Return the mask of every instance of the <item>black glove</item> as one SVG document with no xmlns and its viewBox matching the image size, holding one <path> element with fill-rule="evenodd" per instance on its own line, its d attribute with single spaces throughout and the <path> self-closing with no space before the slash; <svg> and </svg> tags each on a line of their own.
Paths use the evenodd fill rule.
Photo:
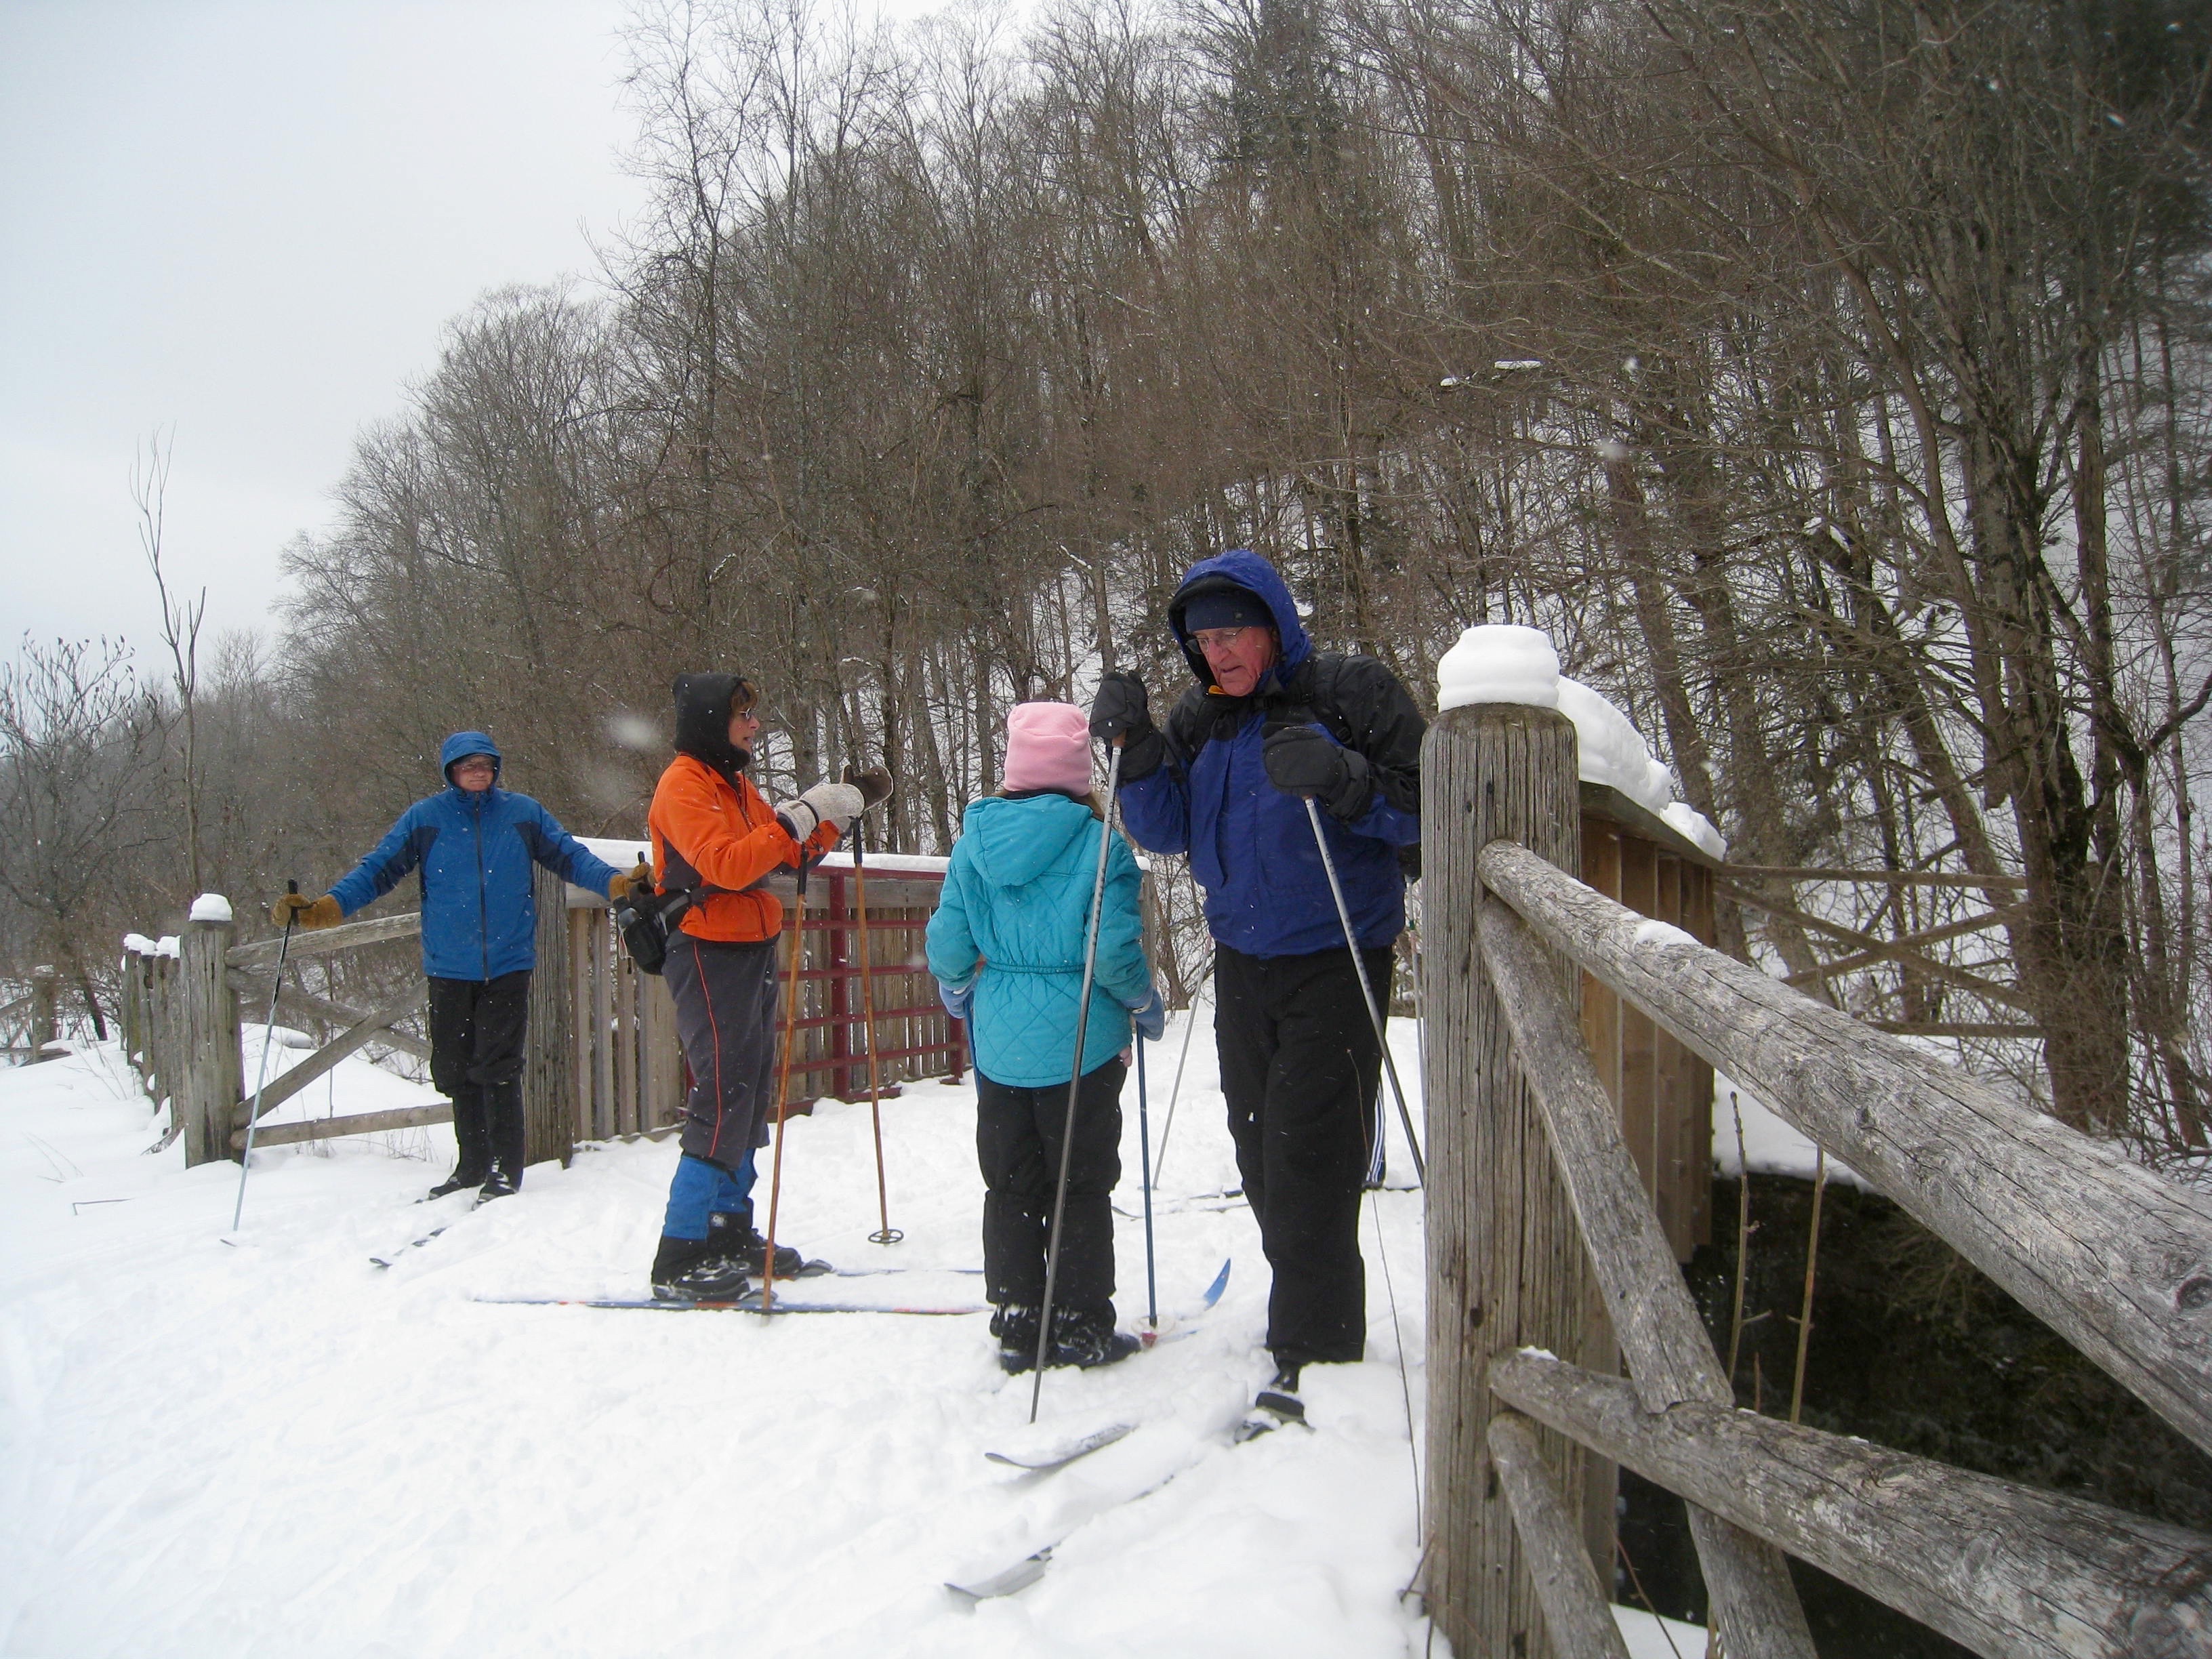
<svg viewBox="0 0 2212 1659">
<path fill-rule="evenodd" d="M 1285 725 L 1271 728 L 1264 739 L 1263 762 L 1271 783 L 1285 793 L 1318 799 L 1324 809 L 1340 820 L 1350 821 L 1364 814 L 1373 794 L 1370 766 L 1364 756 L 1339 744 L 1316 726 Z"/>
<path fill-rule="evenodd" d="M 1103 674 L 1091 710 L 1090 730 L 1093 738 L 1105 743 L 1120 734 L 1149 728 L 1152 725 L 1146 688 L 1138 676 L 1121 670 Z"/>
<path fill-rule="evenodd" d="M 1117 670 L 1103 675 L 1091 708 L 1090 731 L 1095 739 L 1109 743 L 1118 735 L 1125 739 L 1118 775 L 1122 781 L 1133 781 L 1150 775 L 1159 764 L 1164 754 L 1164 739 L 1150 718 L 1146 691 L 1141 680 L 1133 673 Z"/>
</svg>

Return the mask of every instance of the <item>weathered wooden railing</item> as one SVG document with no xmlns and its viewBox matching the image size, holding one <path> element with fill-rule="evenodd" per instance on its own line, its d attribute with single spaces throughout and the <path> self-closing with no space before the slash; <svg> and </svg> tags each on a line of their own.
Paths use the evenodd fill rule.
<svg viewBox="0 0 2212 1659">
<path fill-rule="evenodd" d="M 2212 1652 L 2212 1537 L 1737 1410 L 1587 1043 L 1577 1003 L 1587 973 L 1749 1090 L 1938 1234 L 2197 1443 L 2212 1450 L 2212 1205 L 2001 1092 L 1594 890 L 1581 881 L 1574 728 L 1554 711 L 1490 704 L 1447 712 L 1431 728 L 1424 757 L 1430 1245 L 1429 1543 L 1424 1583 L 1431 1612 L 1462 1656 L 1538 1654 L 1620 1653 L 1595 1571 L 1570 1544 L 1586 1535 L 1583 1466 L 1591 1455 L 1623 1463 L 1686 1498 L 1717 1633 L 1732 1659 L 1813 1654 L 1781 1552 L 1798 1556 L 1983 1654 L 2169 1658 Z M 1630 1380 L 1606 1376 L 1615 1341 Z"/>
<path fill-rule="evenodd" d="M 665 981 L 638 972 L 618 943 L 606 900 L 538 872 L 538 930 L 525 1083 L 527 1158 L 568 1158 L 577 1142 L 659 1130 L 678 1121 L 688 1082 Z M 151 1098 L 171 1101 L 172 1136 L 183 1135 L 188 1164 L 232 1156 L 243 1148 L 252 1086 L 240 1051 L 240 1012 L 265 1012 L 280 949 L 276 937 L 235 945 L 229 920 L 194 920 L 179 939 L 125 940 L 121 1018 L 125 1048 Z M 965 1034 L 942 1012 L 921 960 L 919 934 L 936 902 L 944 860 L 880 855 L 868 865 L 867 964 L 875 994 L 877 1059 L 889 1095 L 902 1079 L 963 1071 Z M 820 1094 L 864 1095 L 868 1084 L 855 878 L 849 857 L 840 854 L 812 872 L 805 909 L 785 934 L 805 944 L 791 1104 L 802 1110 Z M 399 1024 L 422 1009 L 419 979 L 387 1006 L 370 1010 L 315 994 L 289 968 L 277 994 L 278 1017 L 335 1029 L 331 1040 L 264 1085 L 254 1144 L 268 1146 L 451 1121 L 449 1102 L 289 1123 L 268 1121 L 280 1107 L 371 1042 L 428 1060 L 428 1042 Z M 420 935 L 419 915 L 409 911 L 292 935 L 287 964 Z M 766 889 L 796 905 L 795 883 L 787 875 Z M 635 850 L 611 842 L 598 849 L 627 865 Z"/>
<path fill-rule="evenodd" d="M 688 1081 L 665 981 L 640 973 L 621 947 L 604 896 L 568 886 L 562 905 L 566 931 L 555 957 L 541 933 L 539 960 L 566 963 L 565 998 L 547 1011 L 533 1007 L 533 1030 L 544 1011 L 546 1030 L 567 1033 L 561 1066 L 586 1086 L 570 1091 L 576 1140 L 653 1131 L 678 1122 Z M 779 974 L 787 985 L 792 939 L 805 941 L 788 1106 L 803 1112 L 819 1097 L 865 1097 L 868 1085 L 856 879 L 849 855 L 837 853 L 811 872 L 804 910 L 799 913 L 796 881 L 786 872 L 764 885 L 795 912 L 787 919 Z M 921 955 L 921 933 L 937 903 L 945 860 L 880 854 L 866 860 L 867 968 L 873 992 L 877 1056 L 886 1097 L 896 1096 L 901 1080 L 927 1075 L 961 1075 L 965 1061 L 965 1035 L 945 1015 Z M 598 848 L 614 860 L 617 843 Z"/>
</svg>

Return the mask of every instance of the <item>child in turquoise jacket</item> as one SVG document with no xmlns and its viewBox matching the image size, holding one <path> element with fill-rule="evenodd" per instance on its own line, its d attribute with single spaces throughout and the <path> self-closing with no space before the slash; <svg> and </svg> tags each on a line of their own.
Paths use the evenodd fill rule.
<svg viewBox="0 0 2212 1659">
<path fill-rule="evenodd" d="M 1009 1372 L 1028 1370 L 1036 1359 L 1055 1184 L 1059 1175 L 1100 836 L 1109 836 L 1094 975 L 1084 1040 L 1048 1363 L 1091 1366 L 1124 1358 L 1138 1344 L 1115 1329 L 1111 1193 L 1119 1177 L 1120 1097 L 1133 1021 L 1154 1036 L 1164 1017 L 1142 949 L 1139 868 L 1125 839 L 1106 830 L 1091 794 L 1087 716 L 1072 704 L 1023 703 L 1010 712 L 1003 790 L 969 805 L 927 933 L 928 963 L 951 1011 L 969 1023 L 978 1079 L 977 1151 L 987 1188 L 983 1226 L 985 1271 L 1001 1364 Z"/>
</svg>

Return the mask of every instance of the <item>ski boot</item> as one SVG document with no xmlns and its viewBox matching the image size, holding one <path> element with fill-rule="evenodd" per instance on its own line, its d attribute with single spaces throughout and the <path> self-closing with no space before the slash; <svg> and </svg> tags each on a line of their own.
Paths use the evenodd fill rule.
<svg viewBox="0 0 2212 1659">
<path fill-rule="evenodd" d="M 741 1299 L 750 1288 L 750 1273 L 746 1263 L 732 1255 L 718 1241 L 681 1239 L 662 1236 L 651 1272 L 652 1294 L 657 1300 L 685 1302 L 729 1302 Z"/>
<path fill-rule="evenodd" d="M 481 1187 L 486 1177 L 483 1172 L 473 1172 L 458 1167 L 447 1178 L 429 1190 L 424 1201 L 434 1200 L 460 1191 Z"/>
<path fill-rule="evenodd" d="M 744 1265 L 745 1271 L 755 1278 L 763 1277 L 767 1267 L 767 1241 L 744 1215 L 732 1213 L 716 1213 L 709 1216 L 709 1240 L 718 1251 Z M 775 1254 L 775 1277 L 780 1279 L 795 1279 L 808 1264 L 795 1249 L 779 1244 Z"/>
<path fill-rule="evenodd" d="M 1054 1310 L 1053 1340 L 1047 1364 L 1090 1369 L 1115 1364 L 1139 1351 L 1142 1344 L 1136 1336 L 1116 1330 L 1112 1304 Z"/>
<path fill-rule="evenodd" d="M 1279 1360 L 1277 1372 L 1268 1385 L 1259 1391 L 1234 1436 L 1240 1444 L 1289 1423 L 1309 1428 L 1298 1389 L 1302 1366 L 1298 1363 Z"/>
<path fill-rule="evenodd" d="M 1034 1304 L 1001 1304 L 994 1312 L 989 1327 L 991 1334 L 998 1340 L 998 1358 L 1001 1370 L 1010 1375 L 1026 1372 L 1033 1369 L 1036 1355 L 1040 1310 Z"/>
<path fill-rule="evenodd" d="M 478 1203 L 514 1194 L 519 1189 L 519 1176 L 501 1165 L 495 1163 L 479 1190 Z"/>
</svg>

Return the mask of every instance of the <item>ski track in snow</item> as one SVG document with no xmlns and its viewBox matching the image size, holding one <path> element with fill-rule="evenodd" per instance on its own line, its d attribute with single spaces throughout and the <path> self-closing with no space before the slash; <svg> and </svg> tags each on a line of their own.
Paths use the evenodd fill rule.
<svg viewBox="0 0 2212 1659">
<path fill-rule="evenodd" d="M 1185 1208 L 1157 1218 L 1163 1316 L 1193 1308 L 1224 1255 L 1236 1260 L 1226 1296 L 1188 1336 L 1098 1373 L 1048 1372 L 1041 1420 L 1073 1432 L 1134 1415 L 1139 1431 L 1056 1473 L 1028 1475 L 985 1461 L 1026 1431 L 1030 1380 L 1000 1375 L 983 1318 L 655 1316 L 618 1310 L 483 1305 L 472 1296 L 641 1294 L 677 1150 L 672 1141 L 607 1145 L 529 1170 L 521 1194 L 467 1214 L 464 1200 L 414 1203 L 451 1163 L 445 1128 L 257 1152 L 237 1242 L 224 1243 L 239 1181 L 234 1164 L 185 1170 L 180 1145 L 143 1157 L 161 1128 L 109 1046 L 0 1074 L 0 1655 L 10 1659 L 708 1656 L 1394 1656 L 1423 1653 L 1426 1626 L 1398 1595 L 1415 1569 L 1419 1539 L 1393 1315 L 1376 1253 L 1380 1214 L 1419 1412 L 1423 1265 L 1419 1193 L 1387 1192 L 1365 1211 L 1370 1362 L 1307 1372 L 1310 1434 L 1281 1432 L 1232 1449 L 1224 1431 L 1271 1369 L 1262 1347 L 1267 1274 L 1248 1208 Z M 846 1266 L 971 1267 L 981 1261 L 972 1091 L 924 1083 L 882 1109 L 896 1248 L 870 1246 L 877 1202 L 868 1107 L 827 1103 L 789 1127 L 779 1240 Z M 1193 1043 L 1162 1200 L 1236 1185 L 1208 1042 Z M 280 1119 L 410 1104 L 428 1091 L 355 1057 L 279 1113 Z M 1020 1594 L 969 1607 L 943 1581 L 997 1571 L 1050 1543 L 1050 1571 Z M 1120 1316 L 1133 1329 L 1145 1314 L 1142 1224 L 1116 1217 Z M 976 1280 L 917 1275 L 842 1286 L 973 1298 Z M 1138 1208 L 1134 1079 L 1125 1090 L 1122 1204 Z M 1154 1052 L 1156 1144 L 1180 1029 Z M 369 1263 L 449 1219 L 451 1231 L 380 1271 Z M 1401 1076 L 1419 1081 L 1414 1029 L 1393 1026 Z M 1411 1180 L 1394 1121 L 1392 1180 Z M 272 1075 L 305 1055 L 274 1047 Z"/>
</svg>

